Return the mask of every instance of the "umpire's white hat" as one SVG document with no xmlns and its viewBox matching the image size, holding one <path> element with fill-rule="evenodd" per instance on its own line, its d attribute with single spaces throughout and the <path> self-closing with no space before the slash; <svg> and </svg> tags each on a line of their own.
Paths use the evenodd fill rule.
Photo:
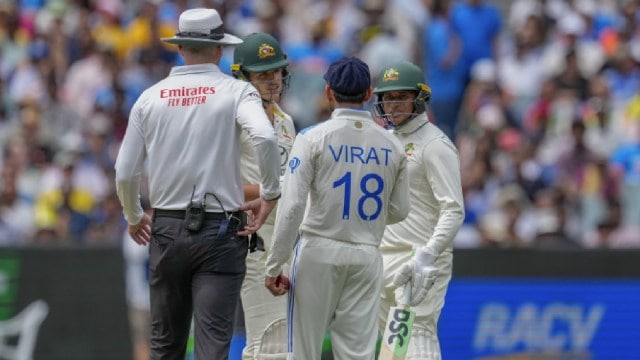
<svg viewBox="0 0 640 360">
<path fill-rule="evenodd" d="M 163 41 L 170 43 L 179 45 L 196 46 L 219 45 L 235 45 L 243 42 L 240 38 L 224 32 L 222 19 L 219 14 L 215 9 L 199 8 L 185 10 L 179 17 L 179 31 L 174 37 L 168 38 L 162 38 Z"/>
</svg>

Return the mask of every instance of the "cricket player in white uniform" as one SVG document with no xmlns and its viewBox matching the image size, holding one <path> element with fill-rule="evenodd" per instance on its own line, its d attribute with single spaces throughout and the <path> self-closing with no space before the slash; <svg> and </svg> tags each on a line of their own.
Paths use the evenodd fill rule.
<svg viewBox="0 0 640 360">
<path fill-rule="evenodd" d="M 288 84 L 289 74 L 287 70 L 288 62 L 277 40 L 267 33 L 253 33 L 243 39 L 243 43 L 236 46 L 234 52 L 234 63 L 231 70 L 235 77 L 252 83 L 260 93 L 264 109 L 276 132 L 280 154 L 280 169 L 281 179 L 284 174 L 295 137 L 295 128 L 291 117 L 282 111 L 278 104 Z M 252 238 L 251 243 L 252 248 L 247 258 L 247 270 L 242 287 L 241 296 L 243 307 L 247 343 L 243 351 L 243 360 L 254 359 L 266 354 L 259 353 L 261 338 L 269 325 L 280 319 L 286 319 L 286 297 L 275 297 L 264 287 L 265 262 L 270 248 L 276 212 L 272 211 L 264 224 Z M 242 132 L 241 165 L 244 184 L 245 200 L 253 200 L 259 196 L 260 185 L 259 159 L 248 133 Z M 279 344 L 265 344 L 264 348 L 277 348 Z M 286 342 L 286 338 L 283 332 L 282 341 L 283 347 Z M 277 358 L 276 354 L 269 354 L 271 359 Z"/>
<path fill-rule="evenodd" d="M 324 77 L 327 82 L 325 90 L 328 101 L 334 109 L 330 119 L 300 132 L 294 143 L 283 185 L 283 194 L 277 214 L 272 247 L 268 257 L 265 284 L 274 295 L 284 294 L 287 288 L 277 281 L 283 279 L 282 268 L 289 258 L 295 243 L 290 284 L 288 317 L 289 325 L 289 350 L 294 360 L 320 360 L 325 332 L 330 331 L 334 359 L 374 359 L 378 322 L 375 312 L 379 305 L 379 293 L 382 283 L 382 260 L 378 247 L 386 225 L 404 219 L 409 212 L 408 182 L 404 152 L 398 140 L 374 123 L 370 113 L 363 110 L 363 105 L 371 95 L 369 66 L 355 57 L 342 59 L 331 65 Z"/>
<path fill-rule="evenodd" d="M 464 210 L 458 151 L 445 134 L 428 120 L 425 110 L 431 91 L 425 83 L 423 72 L 412 63 L 402 62 L 386 68 L 380 75 L 374 91 L 375 95 L 374 110 L 378 116 L 395 128 L 393 132 L 402 143 L 408 162 L 410 185 L 411 210 L 408 217 L 403 221 L 387 227 L 380 248 L 384 262 L 384 284 L 381 296 L 380 318 L 383 330 L 389 309 L 401 299 L 407 282 L 411 281 L 411 291 L 409 304 L 415 312 L 413 328 L 406 359 L 434 360 L 442 359 L 437 334 L 437 324 L 452 271 L 452 242 L 463 221 Z"/>
</svg>

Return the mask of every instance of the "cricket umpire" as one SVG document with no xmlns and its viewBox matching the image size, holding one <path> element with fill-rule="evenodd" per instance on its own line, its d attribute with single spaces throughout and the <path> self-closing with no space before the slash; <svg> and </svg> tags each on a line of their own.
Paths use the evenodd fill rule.
<svg viewBox="0 0 640 360">
<path fill-rule="evenodd" d="M 222 73 L 218 66 L 224 46 L 239 44 L 242 40 L 224 32 L 221 18 L 214 9 L 197 8 L 184 11 L 179 17 L 179 32 L 173 37 L 161 40 L 177 45 L 186 65 L 174 67 L 168 76 L 145 91 L 132 107 L 127 129 L 116 163 L 116 187 L 133 240 L 140 245 L 150 244 L 151 359 L 184 359 L 192 316 L 194 320 L 195 359 L 227 359 L 233 330 L 234 314 L 246 268 L 247 236 L 260 227 L 280 196 L 279 179 L 280 157 L 275 133 L 263 109 L 260 96 L 252 85 Z M 249 134 L 256 148 L 261 176 L 260 197 L 251 203 L 243 204 L 243 192 L 240 165 L 240 135 L 243 130 Z M 139 199 L 140 182 L 145 163 L 147 165 L 150 204 L 154 209 L 153 220 L 143 212 Z M 251 210 L 250 220 L 244 222 L 244 210 Z"/>
</svg>

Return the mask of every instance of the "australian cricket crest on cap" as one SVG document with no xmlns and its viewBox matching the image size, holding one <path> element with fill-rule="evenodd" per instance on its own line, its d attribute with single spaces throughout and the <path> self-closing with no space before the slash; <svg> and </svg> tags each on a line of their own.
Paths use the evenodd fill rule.
<svg viewBox="0 0 640 360">
<path fill-rule="evenodd" d="M 259 47 L 258 51 L 258 55 L 260 59 L 263 59 L 276 56 L 276 51 L 271 45 L 264 43 Z"/>
<path fill-rule="evenodd" d="M 383 75 L 383 82 L 390 81 L 395 81 L 399 79 L 399 73 L 396 69 L 392 68 L 390 68 L 386 70 Z"/>
</svg>

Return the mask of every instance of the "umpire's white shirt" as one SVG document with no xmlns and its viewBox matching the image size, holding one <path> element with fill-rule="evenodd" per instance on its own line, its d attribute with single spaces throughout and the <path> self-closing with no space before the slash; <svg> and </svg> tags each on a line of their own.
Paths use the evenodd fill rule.
<svg viewBox="0 0 640 360">
<path fill-rule="evenodd" d="M 464 206 L 460 180 L 460 165 L 457 149 L 445 134 L 428 120 L 424 113 L 393 132 L 401 140 L 407 157 L 410 182 L 410 191 L 411 211 L 404 221 L 388 226 L 384 234 L 380 249 L 383 253 L 387 251 L 396 252 L 400 250 L 409 250 L 426 245 L 435 254 L 440 254 L 445 250 L 451 248 L 453 240 L 463 221 L 464 215 Z"/>
<path fill-rule="evenodd" d="M 330 239 L 345 242 L 378 246 L 386 225 L 402 220 L 409 211 L 407 170 L 403 148 L 397 139 L 375 123 L 368 112 L 359 109 L 337 108 L 329 120 L 302 131 L 296 137 L 285 176 L 283 188 L 283 195 L 278 208 L 273 238 L 274 243 L 267 262 L 267 276 L 278 276 L 282 265 L 288 260 L 299 231 L 307 238 Z M 311 202 L 305 216 L 307 198 Z"/>
<path fill-rule="evenodd" d="M 195 184 L 195 199 L 201 201 L 205 192 L 215 193 L 226 211 L 235 211 L 242 205 L 244 197 L 240 169 L 240 133 L 245 129 L 254 142 L 261 174 L 261 197 L 268 199 L 279 196 L 279 154 L 276 135 L 262 107 L 260 95 L 250 83 L 235 79 L 225 74 L 214 63 L 173 67 L 169 76 L 148 89 L 141 95 L 132 108 L 126 133 L 116 163 L 116 184 L 127 221 L 131 224 L 138 224 L 143 213 L 139 200 L 140 180 L 145 159 L 148 163 L 150 205 L 154 208 L 167 209 L 185 209 L 188 205 Z M 213 197 L 207 196 L 207 211 L 221 211 L 220 206 Z"/>
</svg>

